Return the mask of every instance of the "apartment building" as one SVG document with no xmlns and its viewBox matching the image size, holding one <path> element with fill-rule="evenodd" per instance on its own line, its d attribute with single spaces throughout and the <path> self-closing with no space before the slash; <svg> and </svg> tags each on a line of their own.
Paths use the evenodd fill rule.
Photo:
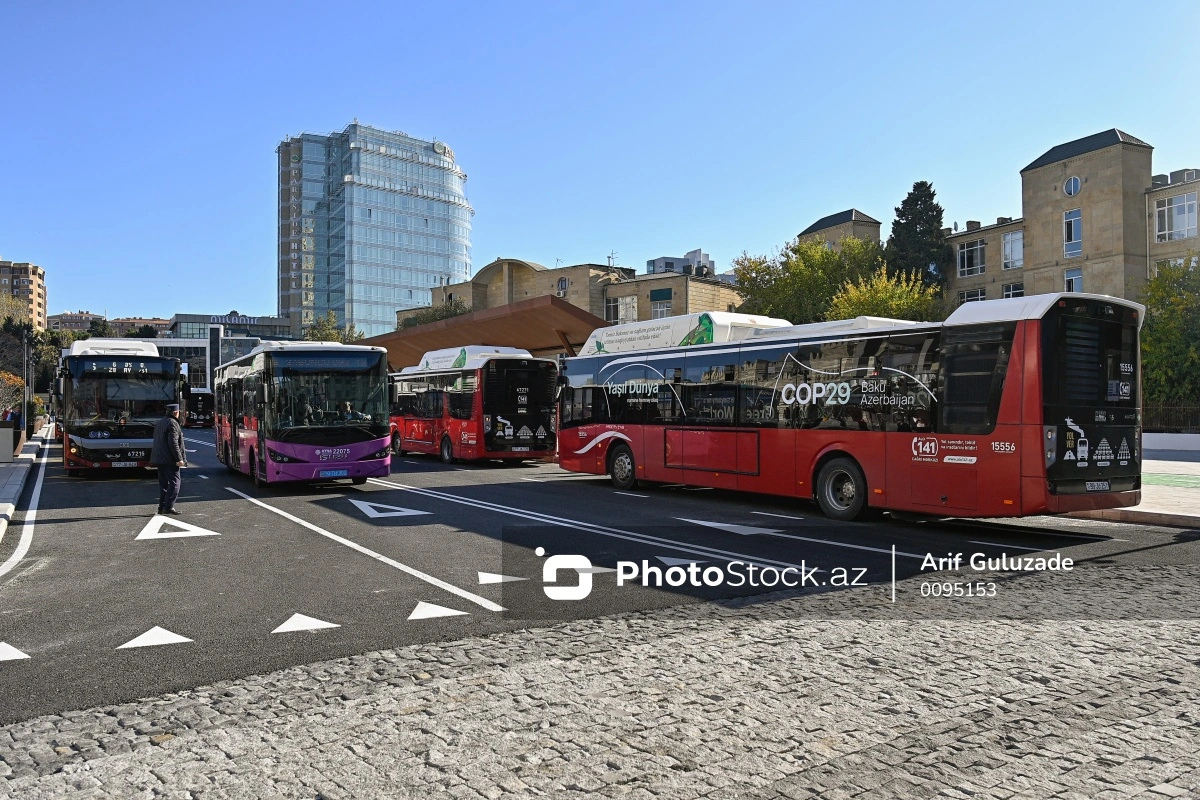
<svg viewBox="0 0 1200 800">
<path fill-rule="evenodd" d="M 65 312 L 48 317 L 48 328 L 52 330 L 68 330 L 76 332 L 87 332 L 90 328 L 92 321 L 96 319 L 105 319 L 104 315 L 81 310 L 73 312 Z"/>
<path fill-rule="evenodd" d="M 131 317 L 127 318 L 115 318 L 109 322 L 115 336 L 122 337 L 132 331 L 136 331 L 147 325 L 153 327 L 159 337 L 166 336 L 170 321 L 162 318 L 142 318 Z"/>
<path fill-rule="evenodd" d="M 838 249 L 842 240 L 849 237 L 880 243 L 881 225 L 879 221 L 856 209 L 852 208 L 819 219 L 800 233 L 799 238 L 804 239 L 815 238 L 826 242 L 829 247 Z"/>
<path fill-rule="evenodd" d="M 729 283 L 716 278 L 678 272 L 664 272 L 638 275 L 630 268 L 592 264 L 584 264 L 552 269 L 533 262 L 516 259 L 498 259 L 482 268 L 471 280 L 433 288 L 433 306 L 459 299 L 472 311 L 503 306 L 541 296 L 555 296 L 608 322 L 619 323 L 645 320 L 702 311 L 733 311 L 744 300 Z M 418 310 L 397 311 L 397 325 Z"/>
<path fill-rule="evenodd" d="M 0 260 L 0 289 L 18 299 L 27 308 L 30 320 L 36 329 L 45 330 L 48 326 L 47 297 L 44 269 L 31 263 Z"/>
<path fill-rule="evenodd" d="M 1152 174 L 1153 146 L 1116 128 L 1051 147 L 1022 170 L 1022 216 L 998 218 L 994 225 L 968 220 L 963 230 L 946 230 L 956 261 L 948 276 L 947 292 L 961 302 L 1063 291 L 1096 293 L 1137 300 L 1156 264 L 1200 250 L 1195 211 L 1200 171 L 1186 168 L 1165 174 Z"/>
</svg>

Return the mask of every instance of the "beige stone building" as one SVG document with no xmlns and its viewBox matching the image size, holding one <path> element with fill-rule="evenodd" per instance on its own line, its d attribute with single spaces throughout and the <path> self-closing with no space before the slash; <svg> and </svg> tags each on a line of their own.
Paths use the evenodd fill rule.
<svg viewBox="0 0 1200 800">
<path fill-rule="evenodd" d="M 116 318 L 109 321 L 115 336 L 125 336 L 128 332 L 139 329 L 146 325 L 153 327 L 160 338 L 168 334 L 170 320 L 159 318 Z"/>
<path fill-rule="evenodd" d="M 81 310 L 74 312 L 65 312 L 48 317 L 48 328 L 54 330 L 68 330 L 78 332 L 88 332 L 93 319 L 105 319 L 104 315 Z"/>
<path fill-rule="evenodd" d="M 800 239 L 817 238 L 826 242 L 831 248 L 838 249 L 842 240 L 848 237 L 852 237 L 874 242 L 880 242 L 881 223 L 860 211 L 852 209 L 829 215 L 818 220 L 799 234 Z"/>
<path fill-rule="evenodd" d="M 1197 250 L 1196 213 L 1197 170 L 1181 170 L 1165 175 L 1152 175 L 1152 146 L 1115 128 L 1053 147 L 1022 170 L 1022 217 L 1000 219 L 988 226 L 969 220 L 962 231 L 947 231 L 947 240 L 956 256 L 948 277 L 948 294 L 962 302 L 1063 291 L 1082 291 L 1137 300 L 1156 263 Z"/>
<path fill-rule="evenodd" d="M 640 275 L 628 268 L 589 264 L 550 269 L 536 263 L 517 259 L 498 259 L 481 269 L 470 281 L 433 288 L 433 306 L 459 300 L 473 311 L 508 305 L 541 296 L 554 296 L 611 323 L 639 321 L 702 311 L 733 311 L 743 299 L 728 282 L 718 279 L 670 272 Z M 420 310 L 397 311 L 397 326 L 405 318 Z"/>
<path fill-rule="evenodd" d="M 0 260 L 0 290 L 21 300 L 27 307 L 30 319 L 36 329 L 45 330 L 48 325 L 47 298 L 44 269 L 27 262 L 16 262 Z"/>
</svg>

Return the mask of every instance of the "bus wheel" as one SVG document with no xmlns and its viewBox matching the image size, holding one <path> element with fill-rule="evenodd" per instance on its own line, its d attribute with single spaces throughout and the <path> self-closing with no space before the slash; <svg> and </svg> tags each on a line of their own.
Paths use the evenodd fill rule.
<svg viewBox="0 0 1200 800">
<path fill-rule="evenodd" d="M 621 444 L 612 449 L 609 459 L 609 475 L 614 485 L 621 490 L 626 490 L 632 488 L 637 484 L 634 458 L 632 452 L 628 446 Z"/>
<path fill-rule="evenodd" d="M 67 469 L 67 475 L 70 477 L 79 477 L 80 473 L 79 469 Z"/>
<path fill-rule="evenodd" d="M 352 484 L 357 486 L 360 485 L 364 485 L 367 481 L 367 477 L 352 477 Z"/>
<path fill-rule="evenodd" d="M 260 488 L 266 487 L 267 483 L 262 474 L 262 469 L 256 454 L 254 450 L 251 450 L 249 455 L 253 480 L 255 487 Z"/>
<path fill-rule="evenodd" d="M 440 448 L 440 456 L 443 463 L 448 464 L 453 464 L 455 460 L 452 447 L 452 444 L 449 437 L 443 437 Z"/>
<path fill-rule="evenodd" d="M 399 434 L 394 434 L 392 438 L 392 445 L 391 447 L 393 455 L 402 456 L 404 452 Z"/>
<path fill-rule="evenodd" d="M 831 519 L 845 521 L 852 520 L 859 516 L 866 506 L 867 490 L 865 479 L 860 468 L 852 459 L 838 457 L 826 463 L 819 472 L 817 480 L 817 501 L 824 514 Z"/>
</svg>

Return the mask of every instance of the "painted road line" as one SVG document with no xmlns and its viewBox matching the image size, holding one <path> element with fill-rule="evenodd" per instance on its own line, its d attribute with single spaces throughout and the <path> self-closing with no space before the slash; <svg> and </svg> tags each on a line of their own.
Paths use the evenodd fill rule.
<svg viewBox="0 0 1200 800">
<path fill-rule="evenodd" d="M 351 498 L 346 498 L 357 508 L 369 518 L 374 519 L 392 517 L 427 515 L 431 512 L 405 508 L 359 500 Z"/>
<path fill-rule="evenodd" d="M 1015 549 L 1038 552 L 1045 551 L 1049 548 L 1037 547 L 1032 547 L 981 541 L 969 540 L 969 543 L 981 545 L 997 547 L 1003 549 Z"/>
<path fill-rule="evenodd" d="M 0 576 L 4 575 L 13 569 L 24 557 L 30 548 L 34 534 L 38 506 L 46 472 L 46 466 L 49 449 L 48 441 L 44 436 L 41 448 L 42 452 L 40 456 L 35 462 L 32 468 L 39 470 L 30 501 L 29 507 L 25 515 L 20 538 L 14 552 L 4 564 L 0 565 Z"/>
<path fill-rule="evenodd" d="M 184 436 L 184 441 L 207 446 L 208 447 L 215 447 L 214 443 L 209 441 L 199 440 L 192 439 Z M 196 452 L 194 451 L 188 451 L 191 452 Z"/>
<path fill-rule="evenodd" d="M 697 525 L 708 527 L 742 535 L 760 535 L 782 533 L 776 529 L 770 529 L 727 523 L 723 523 L 708 521 L 686 518 L 675 518 L 675 519 Z"/>
<path fill-rule="evenodd" d="M 771 513 L 767 512 L 753 511 L 752 514 L 781 518 L 804 521 L 806 518 L 802 517 Z"/>
<path fill-rule="evenodd" d="M 485 598 L 466 591 L 421 571 L 375 552 L 363 546 L 328 531 L 280 509 L 274 507 L 230 487 L 225 487 L 231 492 L 262 508 L 292 521 L 319 534 L 390 566 L 489 610 L 498 612 L 506 610 L 503 607 Z"/>
<path fill-rule="evenodd" d="M 198 475 L 197 477 L 201 479 L 208 480 L 209 478 L 208 476 L 202 475 Z"/>
<path fill-rule="evenodd" d="M 764 534 L 774 537 L 827 545 L 844 548 L 860 550 L 884 554 L 891 554 L 895 548 L 885 549 L 814 538 L 782 533 Z M 922 560 L 927 556 L 895 550 L 896 555 Z"/>
<path fill-rule="evenodd" d="M 414 493 L 437 499 L 516 517 L 601 535 L 678 551 L 705 555 L 727 561 L 742 561 L 748 564 L 768 566 L 802 568 L 796 564 L 698 545 L 691 545 L 670 539 L 568 519 L 484 501 L 473 500 L 444 492 L 430 490 L 402 484 L 398 484 L 375 478 L 368 478 L 369 482 L 385 487 Z"/>
<path fill-rule="evenodd" d="M 523 477 L 519 480 L 530 482 L 547 482 L 546 480 L 540 479 L 536 479 Z"/>
<path fill-rule="evenodd" d="M 645 495 L 631 493 L 618 491 L 614 491 L 613 494 L 619 495 L 647 499 L 650 497 Z"/>
</svg>

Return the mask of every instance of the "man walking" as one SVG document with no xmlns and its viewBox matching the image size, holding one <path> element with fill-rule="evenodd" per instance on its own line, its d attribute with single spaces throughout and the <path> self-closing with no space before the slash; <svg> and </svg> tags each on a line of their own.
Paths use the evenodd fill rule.
<svg viewBox="0 0 1200 800">
<path fill-rule="evenodd" d="M 186 465 L 186 460 L 182 429 L 179 422 L 180 408 L 179 404 L 168 404 L 167 415 L 156 423 L 150 462 L 157 467 L 160 490 L 158 514 L 179 515 L 183 513 L 174 507 L 181 488 L 181 478 L 180 469 Z"/>
</svg>

